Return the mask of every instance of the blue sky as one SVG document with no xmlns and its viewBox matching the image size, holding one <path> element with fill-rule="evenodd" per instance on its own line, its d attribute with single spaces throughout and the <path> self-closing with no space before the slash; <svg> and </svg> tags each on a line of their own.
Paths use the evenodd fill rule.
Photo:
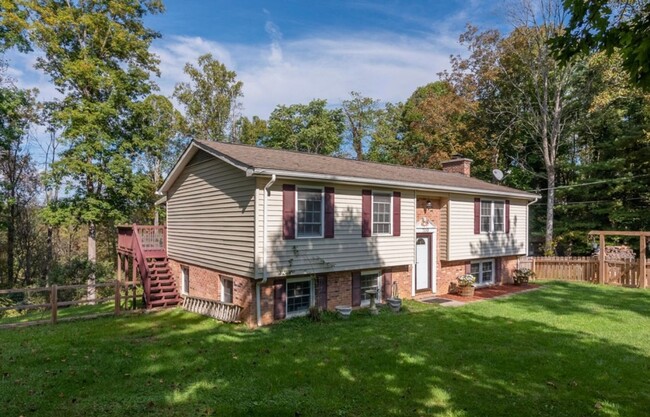
<svg viewBox="0 0 650 417">
<path fill-rule="evenodd" d="M 508 30 L 505 14 L 505 1 L 472 0 L 464 1 L 309 1 L 305 0 L 267 1 L 167 0 L 165 14 L 145 17 L 147 25 L 161 33 L 163 37 L 154 42 L 152 49 L 160 58 L 161 77 L 157 81 L 163 94 L 171 95 L 175 84 L 186 79 L 182 70 L 185 62 L 193 62 L 202 54 L 209 52 L 236 72 L 244 84 L 243 113 L 249 116 L 256 115 L 266 118 L 277 104 L 305 103 L 314 98 L 326 98 L 331 105 L 338 105 L 353 90 L 385 102 L 404 101 L 419 86 L 436 80 L 438 72 L 449 68 L 449 55 L 465 52 L 458 42 L 458 36 L 464 31 L 466 23 L 471 22 L 484 29 L 493 27 Z M 57 94 L 45 76 L 33 69 L 34 56 L 10 53 L 10 72 L 22 87 L 38 87 L 44 100 Z"/>
</svg>

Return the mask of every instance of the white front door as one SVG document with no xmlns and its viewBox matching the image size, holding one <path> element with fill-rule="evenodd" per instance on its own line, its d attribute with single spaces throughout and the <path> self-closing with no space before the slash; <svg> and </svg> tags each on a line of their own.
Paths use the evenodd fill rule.
<svg viewBox="0 0 650 417">
<path fill-rule="evenodd" d="M 418 235 L 416 239 L 416 285 L 415 287 L 416 291 L 426 290 L 431 288 L 430 283 L 430 273 L 431 269 L 430 256 L 431 251 L 430 248 L 431 235 Z"/>
</svg>

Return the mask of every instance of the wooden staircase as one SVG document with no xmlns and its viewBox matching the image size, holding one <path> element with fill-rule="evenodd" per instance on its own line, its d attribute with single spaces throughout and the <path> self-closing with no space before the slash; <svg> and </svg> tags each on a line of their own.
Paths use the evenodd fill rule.
<svg viewBox="0 0 650 417">
<path fill-rule="evenodd" d="M 178 289 L 168 262 L 166 251 L 166 231 L 164 226 L 145 226 L 133 224 L 133 225 L 118 226 L 118 254 L 125 256 L 133 262 L 134 268 L 136 267 L 144 290 L 143 298 L 147 309 L 176 306 L 182 302 Z M 135 279 L 135 269 L 132 277 Z"/>
<path fill-rule="evenodd" d="M 176 282 L 173 276 L 166 257 L 160 258 L 148 258 L 147 263 L 149 274 L 149 292 L 145 291 L 145 301 L 147 308 L 169 307 L 178 305 L 182 300 L 179 294 Z"/>
</svg>

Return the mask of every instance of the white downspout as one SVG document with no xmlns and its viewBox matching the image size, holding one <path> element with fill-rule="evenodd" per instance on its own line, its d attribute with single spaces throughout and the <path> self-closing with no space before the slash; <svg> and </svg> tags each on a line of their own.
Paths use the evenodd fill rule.
<svg viewBox="0 0 650 417">
<path fill-rule="evenodd" d="M 263 254 L 262 261 L 262 265 L 263 277 L 261 282 L 257 281 L 256 286 L 257 325 L 262 326 L 261 307 L 261 285 L 266 283 L 268 278 L 267 259 L 267 244 L 268 232 L 267 234 L 268 200 L 269 188 L 273 185 L 276 180 L 276 174 L 272 174 L 270 181 L 264 186 L 263 211 L 263 235 L 262 250 Z"/>
</svg>

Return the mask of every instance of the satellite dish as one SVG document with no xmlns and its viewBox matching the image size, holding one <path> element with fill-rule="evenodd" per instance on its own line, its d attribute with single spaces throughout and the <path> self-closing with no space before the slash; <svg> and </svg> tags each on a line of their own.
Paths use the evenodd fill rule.
<svg viewBox="0 0 650 417">
<path fill-rule="evenodd" d="M 498 169 L 494 169 L 493 168 L 492 173 L 494 177 L 497 181 L 501 181 L 504 177 L 504 173 L 500 170 Z"/>
</svg>

